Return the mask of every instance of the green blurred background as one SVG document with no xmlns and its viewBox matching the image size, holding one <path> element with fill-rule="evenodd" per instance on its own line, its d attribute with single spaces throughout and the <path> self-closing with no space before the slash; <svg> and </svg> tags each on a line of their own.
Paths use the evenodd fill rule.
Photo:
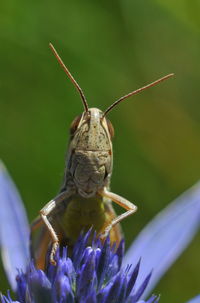
<svg viewBox="0 0 200 303">
<path fill-rule="evenodd" d="M 0 156 L 7 166 L 20 192 L 26 207 L 30 222 L 38 213 L 39 209 L 57 193 L 62 180 L 68 135 L 68 130 L 72 119 L 83 110 L 79 96 L 59 66 L 48 47 L 50 41 L 54 44 L 66 64 L 84 91 L 90 106 L 105 109 L 119 97 L 168 73 L 175 72 L 175 77 L 139 95 L 127 100 L 112 111 L 109 116 L 115 127 L 114 152 L 114 169 L 112 181 L 112 190 L 136 203 L 139 208 L 139 212 L 122 223 L 126 238 L 127 247 L 142 228 L 155 214 L 186 189 L 196 182 L 200 175 L 200 122 L 199 84 L 200 64 L 200 2 L 196 0 L 161 0 L 148 1 L 140 0 L 117 0 L 35 1 L 9 0 L 0 3 Z M 183 302 L 199 292 L 199 265 L 200 238 L 198 235 L 189 248 L 169 271 L 153 292 L 162 294 L 161 302 Z M 1 269 L 0 288 L 4 293 L 8 286 Z"/>
</svg>

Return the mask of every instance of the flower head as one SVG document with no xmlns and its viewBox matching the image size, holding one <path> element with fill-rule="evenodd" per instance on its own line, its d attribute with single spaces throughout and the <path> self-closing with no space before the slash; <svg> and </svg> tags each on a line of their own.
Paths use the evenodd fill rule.
<svg viewBox="0 0 200 303">
<path fill-rule="evenodd" d="M 45 271 L 36 268 L 32 261 L 28 266 L 26 272 L 19 271 L 17 277 L 17 294 L 19 302 L 52 302 L 65 303 L 86 302 L 95 303 L 99 302 L 104 303 L 138 303 L 150 279 L 152 273 L 148 273 L 141 285 L 136 290 L 134 287 L 138 275 L 140 264 L 139 260 L 134 269 L 130 265 L 123 269 L 121 266 L 124 250 L 124 241 L 121 242 L 118 248 L 110 247 L 110 240 L 108 236 L 103 245 L 98 239 L 94 238 L 91 246 L 86 245 L 91 232 L 90 230 L 85 234 L 81 234 L 73 250 L 71 258 L 67 256 L 67 247 L 62 249 L 62 257 L 57 254 L 56 259 L 57 264 L 56 267 L 50 264 L 48 255 L 46 264 Z M 1 296 L 1 302 L 13 302 L 10 297 Z M 158 302 L 158 296 L 152 296 L 145 302 Z"/>
<path fill-rule="evenodd" d="M 88 246 L 89 231 L 85 236 L 81 234 L 70 258 L 67 253 L 67 248 L 64 249 L 61 256 L 57 256 L 57 267 L 52 266 L 48 261 L 44 271 L 36 269 L 33 263 L 30 263 L 30 254 L 28 248 L 29 238 L 28 234 L 29 228 L 23 204 L 12 181 L 5 168 L 0 161 L 0 201 L 1 205 L 0 218 L 0 245 L 4 268 L 13 291 L 17 292 L 19 303 L 31 303 L 50 302 L 67 303 L 76 302 L 99 303 L 112 302 L 129 303 L 133 302 L 148 303 L 157 302 L 160 297 L 152 296 L 146 301 L 139 298 L 146 298 L 158 281 L 188 245 L 200 227 L 200 182 L 178 198 L 155 217 L 140 233 L 127 252 L 122 263 L 124 241 L 120 244 L 119 248 L 111 247 L 108 237 L 103 245 L 97 240 L 93 240 L 92 245 Z M 7 297 L 0 294 L 0 302 L 5 303 L 13 302 L 8 291 Z M 187 303 L 199 303 L 200 297 L 198 296 Z M 128 264 L 137 264 L 134 269 Z M 16 281 L 16 268 L 19 268 L 18 272 Z M 142 258 L 141 265 L 138 260 Z M 153 272 L 151 276 L 152 267 Z"/>
</svg>

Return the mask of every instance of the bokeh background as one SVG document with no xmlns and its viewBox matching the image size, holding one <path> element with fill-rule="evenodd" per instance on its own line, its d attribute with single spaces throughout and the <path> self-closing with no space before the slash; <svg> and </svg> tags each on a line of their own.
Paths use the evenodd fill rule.
<svg viewBox="0 0 200 303">
<path fill-rule="evenodd" d="M 200 99 L 199 79 L 200 71 L 200 2 L 196 0 L 191 1 L 155 0 L 150 1 L 138 0 L 116 0 L 36 1 L 10 0 L 1 2 L 0 9 L 0 156 L 7 166 L 20 192 L 26 207 L 30 222 L 38 213 L 39 209 L 57 193 L 62 180 L 67 143 L 69 138 L 68 131 L 72 119 L 83 110 L 79 96 L 57 63 L 48 46 L 50 41 L 54 44 L 66 64 L 84 91 L 90 106 L 105 109 L 119 97 L 168 73 L 175 72 L 175 77 L 122 103 L 108 115 L 115 128 L 114 151 L 114 169 L 111 189 L 139 205 L 139 212 L 122 223 L 128 247 L 145 224 L 160 210 L 200 178 Z M 199 269 L 200 236 L 196 236 L 192 244 L 169 271 L 153 292 L 162 294 L 161 302 L 184 302 L 199 292 Z M 5 291 L 8 287 L 1 267 L 0 289 Z"/>
</svg>

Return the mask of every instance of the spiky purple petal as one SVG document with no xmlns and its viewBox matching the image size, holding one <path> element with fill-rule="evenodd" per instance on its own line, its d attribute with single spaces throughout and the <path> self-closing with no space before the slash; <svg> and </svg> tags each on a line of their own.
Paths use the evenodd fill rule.
<svg viewBox="0 0 200 303">
<path fill-rule="evenodd" d="M 200 183 L 198 183 L 193 187 L 178 198 L 155 217 L 142 231 L 138 236 L 129 249 L 125 257 L 123 264 L 135 264 L 140 257 L 142 258 L 141 268 L 136 282 L 137 286 L 142 283 L 145 275 L 153 268 L 154 270 L 146 292 L 147 295 L 171 265 L 188 245 L 196 233 L 200 226 Z"/>
<path fill-rule="evenodd" d="M 186 303 L 200 303 L 200 295 L 199 295 L 195 297 Z"/>
<path fill-rule="evenodd" d="M 15 279 L 17 272 L 17 268 L 25 270 L 29 259 L 29 250 L 28 246 L 29 240 L 29 227 L 26 215 L 23 204 L 15 186 L 2 162 L 0 160 L 0 203 L 1 207 L 0 216 L 0 241 L 1 253 L 3 261 L 5 272 L 6 270 L 7 277 L 13 290 L 17 289 L 16 288 L 16 283 Z"/>
</svg>

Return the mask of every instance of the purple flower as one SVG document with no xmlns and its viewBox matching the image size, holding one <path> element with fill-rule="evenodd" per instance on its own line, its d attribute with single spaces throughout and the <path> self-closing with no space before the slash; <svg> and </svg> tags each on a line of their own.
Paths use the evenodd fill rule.
<svg viewBox="0 0 200 303">
<path fill-rule="evenodd" d="M 14 302 L 27 303 L 53 302 L 60 303 L 86 302 L 91 303 L 146 303 L 158 302 L 159 296 L 151 296 L 145 299 L 157 282 L 170 266 L 187 246 L 199 228 L 200 222 L 200 185 L 198 184 L 172 203 L 144 228 L 123 258 L 124 242 L 122 241 L 118 249 L 110 248 L 109 236 L 104 244 L 94 239 L 91 246 L 88 245 L 89 232 L 80 236 L 73 250 L 71 258 L 67 255 L 67 248 L 63 249 L 62 256 L 57 256 L 57 267 L 52 266 L 48 261 L 44 271 L 36 269 L 34 265 L 30 260 L 28 247 L 29 237 L 29 229 L 24 209 L 16 189 L 2 163 L 0 169 L 0 201 L 1 205 L 0 220 L 0 238 L 1 252 L 6 273 L 12 288 L 16 292 L 18 301 L 12 301 L 9 293 L 5 296 L 1 295 L 0 299 L 2 303 Z M 187 303 L 200 303 L 200 297 L 198 296 Z"/>
<path fill-rule="evenodd" d="M 17 287 L 16 291 L 19 302 L 52 302 L 63 303 L 88 302 L 95 303 L 99 302 L 106 303 L 134 303 L 138 302 L 146 287 L 151 277 L 151 273 L 149 273 L 140 286 L 136 290 L 135 283 L 138 275 L 140 264 L 140 260 L 132 271 L 130 265 L 123 269 L 121 267 L 124 248 L 124 241 L 121 242 L 117 250 L 110 248 L 110 240 L 108 236 L 103 245 L 99 240 L 94 239 L 91 246 L 87 246 L 88 238 L 92 231 L 88 231 L 87 233 L 80 236 L 73 250 L 72 257 L 67 257 L 67 248 L 63 248 L 62 257 L 58 256 L 56 258 L 57 263 L 56 267 L 49 263 L 49 254 L 47 257 L 47 265 L 44 271 L 35 268 L 34 263 L 30 263 L 25 273 L 19 271 L 16 279 L 17 283 Z M 1 302 L 13 302 L 10 297 L 1 296 Z M 146 302 L 158 302 L 158 297 L 152 295 Z"/>
</svg>

